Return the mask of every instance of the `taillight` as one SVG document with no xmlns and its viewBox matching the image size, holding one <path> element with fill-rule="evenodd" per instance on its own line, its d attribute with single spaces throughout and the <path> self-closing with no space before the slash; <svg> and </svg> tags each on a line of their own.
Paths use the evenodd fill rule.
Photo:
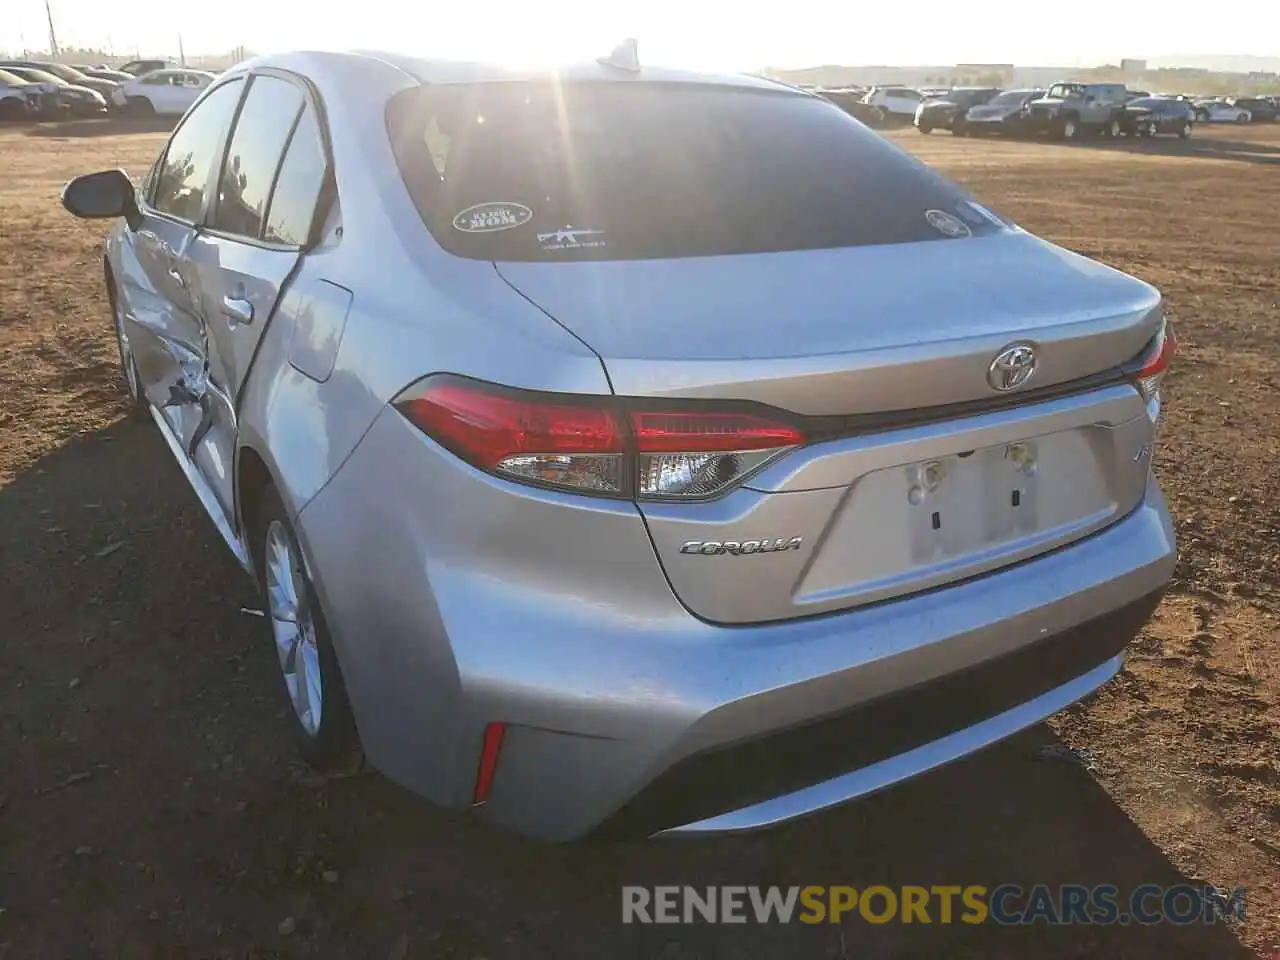
<svg viewBox="0 0 1280 960">
<path fill-rule="evenodd" d="M 1171 325 L 1166 321 L 1140 360 L 1141 365 L 1132 374 L 1133 382 L 1149 406 L 1158 400 L 1161 383 L 1177 350 L 1177 340 Z"/>
<path fill-rule="evenodd" d="M 721 493 L 784 452 L 805 442 L 803 434 L 792 425 L 754 413 L 690 407 L 640 406 L 614 398 L 591 398 L 528 393 L 447 375 L 437 375 L 417 385 L 395 402 L 398 409 L 434 440 L 474 466 L 514 480 L 580 492 L 651 499 L 705 498 Z"/>
<path fill-rule="evenodd" d="M 704 497 L 721 492 L 787 449 L 804 444 L 804 435 L 794 427 L 749 414 L 726 412 L 644 410 L 629 412 L 637 453 L 637 490 L 640 497 Z"/>
</svg>

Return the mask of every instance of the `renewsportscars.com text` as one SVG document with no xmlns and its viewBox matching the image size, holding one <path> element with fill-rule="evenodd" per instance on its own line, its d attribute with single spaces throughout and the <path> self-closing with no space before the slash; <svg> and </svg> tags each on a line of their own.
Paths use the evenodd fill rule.
<svg viewBox="0 0 1280 960">
<path fill-rule="evenodd" d="M 732 923 L 833 923 L 858 919 L 868 923 L 972 924 L 1127 925 L 1213 923 L 1225 918 L 1245 920 L 1245 888 L 1224 891 L 1214 887 L 1183 884 L 1169 886 L 1141 885 L 1124 894 L 1115 885 L 1036 885 L 1029 888 L 1006 884 L 990 887 L 980 885 L 884 886 L 726 886 L 697 888 L 685 886 L 623 886 L 622 891 L 622 921 L 629 924 Z"/>
</svg>

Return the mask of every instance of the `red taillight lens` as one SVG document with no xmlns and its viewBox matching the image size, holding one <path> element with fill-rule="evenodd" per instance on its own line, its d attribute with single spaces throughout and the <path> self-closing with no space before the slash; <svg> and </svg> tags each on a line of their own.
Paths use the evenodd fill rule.
<svg viewBox="0 0 1280 960">
<path fill-rule="evenodd" d="M 624 478 L 624 447 L 621 429 L 611 411 L 598 407 L 527 400 L 512 392 L 489 389 L 482 385 L 442 378 L 428 383 L 420 393 L 397 403 L 400 411 L 438 442 L 471 464 L 488 471 L 530 481 L 605 493 L 622 494 Z"/>
<path fill-rule="evenodd" d="M 1149 402 L 1158 396 L 1161 382 L 1170 365 L 1177 350 L 1177 339 L 1171 325 L 1166 322 L 1150 348 L 1141 368 L 1133 375 L 1134 382 L 1144 399 Z"/>
<path fill-rule="evenodd" d="M 804 443 L 804 436 L 794 427 L 747 414 L 704 412 L 635 411 L 630 415 L 639 451 L 643 453 L 739 451 L 794 446 Z"/>
<path fill-rule="evenodd" d="M 626 403 L 609 398 L 553 398 L 442 375 L 430 378 L 395 403 L 399 410 L 432 438 L 463 459 L 484 470 L 514 479 L 579 491 L 650 498 L 695 498 L 720 493 L 786 450 L 804 443 L 804 435 L 791 425 L 754 414 L 693 409 L 627 409 Z"/>
</svg>

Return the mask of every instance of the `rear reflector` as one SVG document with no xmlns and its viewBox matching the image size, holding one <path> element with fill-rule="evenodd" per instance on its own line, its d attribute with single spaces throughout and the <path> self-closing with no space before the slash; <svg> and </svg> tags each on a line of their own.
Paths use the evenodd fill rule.
<svg viewBox="0 0 1280 960">
<path fill-rule="evenodd" d="M 582 397 L 527 393 L 448 375 L 437 375 L 408 390 L 395 406 L 434 440 L 474 466 L 510 479 L 580 492 L 644 498 L 701 498 L 721 493 L 776 456 L 805 442 L 805 436 L 792 425 L 757 414 L 691 405 L 687 408 L 633 409 L 633 404 L 613 397 Z"/>
<path fill-rule="evenodd" d="M 501 722 L 491 722 L 485 727 L 479 765 L 473 795 L 473 805 L 481 805 L 488 802 L 507 725 Z"/>
</svg>

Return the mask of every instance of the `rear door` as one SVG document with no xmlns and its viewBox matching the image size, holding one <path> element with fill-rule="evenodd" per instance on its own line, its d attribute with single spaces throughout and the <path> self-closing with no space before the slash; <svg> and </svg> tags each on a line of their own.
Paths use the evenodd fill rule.
<svg viewBox="0 0 1280 960">
<path fill-rule="evenodd" d="M 191 278 L 183 260 L 202 220 L 211 183 L 244 83 L 237 77 L 220 85 L 178 126 L 138 197 L 143 222 L 129 236 L 117 286 L 124 308 L 124 332 L 135 361 L 143 389 L 180 438 L 187 439 L 199 418 L 198 411 L 204 389 L 207 347 L 204 326 L 191 298 Z"/>
<path fill-rule="evenodd" d="M 327 172 L 327 156 L 317 111 L 304 84 L 290 75 L 274 72 L 254 74 L 235 125 L 217 180 L 217 186 L 205 227 L 191 243 L 185 258 L 194 275 L 196 308 L 209 332 L 209 372 L 212 403 L 199 440 L 196 462 L 230 514 L 233 507 L 233 465 L 238 435 L 237 402 L 259 344 L 281 294 L 310 239 L 318 201 Z"/>
</svg>

